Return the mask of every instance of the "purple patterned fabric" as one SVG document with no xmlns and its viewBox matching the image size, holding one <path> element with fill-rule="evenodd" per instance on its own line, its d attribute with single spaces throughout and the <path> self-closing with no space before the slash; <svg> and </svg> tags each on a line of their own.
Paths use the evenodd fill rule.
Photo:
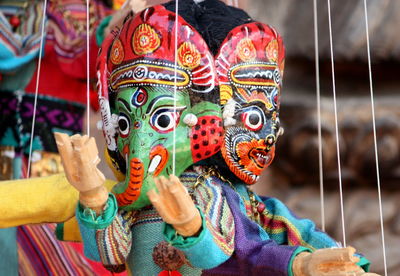
<svg viewBox="0 0 400 276">
<path fill-rule="evenodd" d="M 58 152 L 53 135 L 53 131 L 62 131 L 71 134 L 79 133 L 82 131 L 83 117 L 85 110 L 85 106 L 78 104 L 54 98 L 39 95 L 37 105 L 35 123 L 34 141 L 33 150 L 42 150 L 52 152 Z M 25 138 L 30 136 L 34 106 L 34 95 L 30 94 L 23 94 L 20 99 L 15 93 L 3 92 L 0 99 L 0 143 L 3 145 L 17 145 L 26 152 L 29 148 L 30 140 Z"/>
<path fill-rule="evenodd" d="M 245 215 L 240 208 L 240 197 L 234 190 L 227 185 L 222 184 L 224 197 L 226 196 L 235 220 L 235 249 L 234 253 L 230 259 L 216 268 L 203 271 L 203 275 L 211 276 L 212 275 L 228 275 L 232 276 L 239 275 L 264 275 L 279 276 L 288 275 L 288 267 L 293 254 L 303 248 L 296 246 L 291 246 L 279 245 L 271 239 L 263 239 L 259 232 L 264 230 Z"/>
</svg>

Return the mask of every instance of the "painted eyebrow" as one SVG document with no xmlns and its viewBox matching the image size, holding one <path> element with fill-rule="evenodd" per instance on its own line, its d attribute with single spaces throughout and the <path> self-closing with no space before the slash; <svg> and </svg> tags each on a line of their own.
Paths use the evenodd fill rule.
<svg viewBox="0 0 400 276">
<path fill-rule="evenodd" d="M 129 112 L 132 112 L 131 108 L 129 104 L 126 100 L 119 98 L 117 101 L 123 105 Z"/>
<path fill-rule="evenodd" d="M 148 107 L 146 111 L 146 115 L 150 114 L 152 111 L 155 104 L 159 101 L 163 99 L 172 99 L 173 101 L 174 97 L 173 96 L 165 95 L 160 95 L 155 98 L 150 102 Z"/>
</svg>

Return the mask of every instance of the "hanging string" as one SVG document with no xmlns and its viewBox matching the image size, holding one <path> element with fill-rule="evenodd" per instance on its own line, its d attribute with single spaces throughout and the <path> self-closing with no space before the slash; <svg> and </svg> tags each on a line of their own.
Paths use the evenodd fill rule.
<svg viewBox="0 0 400 276">
<path fill-rule="evenodd" d="M 44 0 L 44 4 L 42 17 L 41 36 L 39 50 L 38 63 L 36 81 L 35 92 L 34 101 L 33 114 L 31 131 L 30 140 L 30 144 L 28 160 L 27 177 L 28 178 L 30 177 L 31 165 L 32 153 L 32 149 L 34 134 L 36 116 L 37 104 L 38 93 L 39 83 L 41 68 L 41 64 L 43 53 L 44 35 L 44 31 L 46 16 L 47 4 L 47 0 Z"/>
<path fill-rule="evenodd" d="M 176 0 L 175 3 L 175 43 L 174 47 L 175 51 L 174 62 L 174 116 L 176 116 L 177 98 L 176 99 L 177 93 L 177 68 L 178 50 L 177 52 L 178 44 L 178 14 L 179 0 Z M 176 124 L 174 125 L 173 136 L 173 140 L 172 159 L 172 174 L 175 175 L 176 161 Z"/>
<path fill-rule="evenodd" d="M 336 91 L 335 81 L 334 60 L 333 50 L 332 33 L 331 8 L 330 0 L 327 0 L 328 6 L 328 16 L 329 28 L 330 48 L 331 60 L 332 82 L 333 99 L 334 105 L 335 124 L 336 140 L 337 159 L 338 165 L 339 190 L 340 199 L 341 215 L 342 228 L 343 242 L 343 246 L 346 247 L 345 225 L 344 218 L 344 209 L 343 198 L 342 183 L 342 179 L 340 159 L 339 133 L 338 126 L 337 110 Z"/>
<path fill-rule="evenodd" d="M 89 34 L 90 30 L 89 19 L 89 1 L 91 0 L 86 0 L 86 94 L 87 100 L 86 107 L 87 131 L 86 131 L 88 136 L 90 136 L 90 68 L 89 64 L 90 56 L 90 38 Z"/>
<path fill-rule="evenodd" d="M 383 217 L 382 203 L 381 194 L 380 175 L 379 171 L 378 154 L 377 139 L 376 134 L 375 111 L 374 97 L 373 86 L 372 76 L 370 46 L 369 40 L 369 36 L 368 17 L 366 0 L 364 0 L 365 26 L 366 30 L 367 52 L 368 61 L 369 79 L 371 103 L 372 119 L 373 129 L 374 147 L 376 167 L 377 183 L 378 196 L 379 206 L 380 221 L 381 235 L 383 255 L 384 267 L 385 276 L 387 276 L 387 263 L 386 259 L 385 240 L 384 232 Z"/>
<path fill-rule="evenodd" d="M 318 142 L 319 164 L 319 170 L 320 192 L 321 218 L 322 231 L 325 231 L 325 220 L 324 197 L 323 173 L 322 147 L 321 122 L 321 109 L 320 92 L 319 57 L 318 33 L 318 26 L 317 5 L 317 1 L 313 0 L 314 27 L 315 51 L 315 61 L 316 83 L 317 110 L 318 130 Z"/>
</svg>

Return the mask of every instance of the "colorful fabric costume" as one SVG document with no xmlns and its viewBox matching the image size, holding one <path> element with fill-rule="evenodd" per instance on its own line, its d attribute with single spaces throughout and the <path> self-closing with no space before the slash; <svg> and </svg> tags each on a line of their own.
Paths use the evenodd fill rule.
<svg viewBox="0 0 400 276">
<path fill-rule="evenodd" d="M 83 103 L 86 98 L 86 83 L 82 79 L 86 78 L 86 8 L 85 1 L 48 1 L 47 16 L 44 38 L 45 44 L 39 84 L 39 91 L 34 138 L 32 146 L 33 152 L 31 176 L 43 176 L 62 171 L 62 166 L 59 157 L 54 153 L 57 151 L 52 132 L 61 130 L 72 134 L 81 132 L 83 114 L 85 109 Z M 26 175 L 26 163 L 29 150 L 33 111 L 34 94 L 36 85 L 36 59 L 38 55 L 42 28 L 43 2 L 28 0 L 0 4 L 0 50 L 1 54 L 0 71 L 0 111 L 1 115 L 0 126 L 0 149 L 2 161 L 0 165 L 2 173 L 0 179 L 17 179 Z M 53 235 L 54 225 L 20 226 L 17 233 L 18 238 L 19 274 L 42 275 L 54 273 L 80 275 L 92 275 L 88 261 L 70 244 L 58 242 Z M 106 10 L 102 4 L 91 1 L 91 31 L 95 28 L 98 20 L 105 15 Z M 18 267 L 15 262 L 9 261 L 0 270 L 7 275 L 17 275 Z M 15 256 L 10 248 L 5 256 Z M 7 194 L 12 194 L 14 187 L 7 186 L 10 190 Z M 16 253 L 16 241 L 14 232 L 14 252 Z M 96 51 L 94 47 L 93 61 L 96 57 Z M 0 231 L 10 231 L 8 228 Z M 17 271 L 8 271 L 12 268 Z"/>
<path fill-rule="evenodd" d="M 111 194 L 105 215 L 94 220 L 92 215 L 79 206 L 77 210 L 77 216 L 80 223 L 81 234 L 85 244 L 85 253 L 92 258 L 102 262 L 105 266 L 110 268 L 117 264 L 123 265 L 126 261 L 134 275 L 157 275 L 162 269 L 154 263 L 152 256 L 153 250 L 157 244 L 164 240 L 162 233 L 164 232 L 167 241 L 184 253 L 191 266 L 185 265 L 178 270 L 184 275 L 200 275 L 202 269 L 212 268 L 226 261 L 232 255 L 235 238 L 233 218 L 225 198 L 221 197 L 223 188 L 213 179 L 209 179 L 202 185 L 193 190 L 198 174 L 191 172 L 186 172 L 181 175 L 201 213 L 203 221 L 202 230 L 198 236 L 185 239 L 177 235 L 171 225 L 164 225 L 163 220 L 151 206 L 141 210 L 127 211 L 117 211 L 117 205 L 115 201 L 115 197 Z M 204 258 L 205 253 L 208 257 Z"/>
<path fill-rule="evenodd" d="M 147 207 L 151 204 L 145 193 L 154 186 L 152 176 L 167 174 L 173 171 L 179 175 L 190 165 L 208 157 L 219 151 L 222 137 L 222 122 L 218 105 L 211 103 L 216 96 L 215 81 L 215 70 L 212 56 L 200 35 L 180 17 L 178 17 L 178 37 L 175 36 L 174 21 L 175 14 L 167 10 L 162 6 L 156 6 L 146 10 L 126 21 L 122 29 L 108 37 L 103 44 L 99 59 L 99 98 L 103 120 L 103 128 L 107 142 L 108 152 L 116 168 L 127 175 L 125 181 L 115 186 L 113 190 L 116 196 L 110 195 L 104 215 L 110 219 L 102 222 L 102 217 L 97 218 L 86 214 L 84 209 L 78 208 L 77 214 L 86 250 L 92 257 L 97 258 L 95 252 L 99 249 L 102 260 L 107 267 L 123 264 L 129 250 L 131 230 L 133 232 L 132 249 L 128 262 L 129 267 L 135 267 L 135 274 L 158 269 L 151 260 L 151 250 L 162 238 L 161 220 Z M 222 226 L 218 224 L 227 220 L 214 218 L 214 212 L 221 218 L 230 218 L 229 209 L 223 199 L 214 197 L 214 201 L 220 207 L 216 210 L 202 209 L 208 215 L 203 217 L 203 232 L 188 250 L 193 254 L 191 261 L 195 263 L 200 252 L 197 248 L 202 247 L 204 243 L 215 248 L 215 258 L 204 260 L 201 266 L 206 268 L 215 266 L 225 261 L 232 254 L 234 237 L 231 223 Z M 125 252 L 111 255 L 112 250 L 107 245 L 114 245 L 112 233 L 118 235 L 124 233 L 122 242 Z M 170 156 L 174 154 L 174 139 L 171 131 L 177 131 L 176 140 L 177 147 L 176 158 L 180 165 L 175 167 Z M 174 57 L 172 43 L 176 38 L 178 46 L 178 67 L 175 73 Z M 153 224 L 137 223 L 136 219 L 142 219 L 147 217 L 155 217 Z M 147 241 L 141 237 L 150 232 L 155 234 Z M 96 247 L 94 236 L 103 237 Z M 118 202 L 118 207 L 124 211 L 117 211 L 115 197 Z M 146 265 L 137 265 L 144 258 Z M 183 270 L 197 271 L 185 266 Z M 118 159 L 122 154 L 127 161 Z M 202 200 L 198 198 L 200 211 Z M 213 222 L 208 222 L 206 218 L 213 218 Z M 174 90 L 175 83 L 177 87 L 176 94 Z M 95 231 L 96 227 L 103 230 Z"/>
<path fill-rule="evenodd" d="M 35 60 L 39 51 L 40 31 L 41 24 L 39 15 L 44 7 L 39 1 L 16 1 L 12 3 L 0 3 L 0 96 L 0 110 L 2 114 L 0 121 L 0 180 L 15 178 L 19 178 L 21 174 L 22 158 L 21 147 L 23 143 L 21 135 L 16 135 L 16 139 L 7 139 L 7 137 L 19 132 L 22 126 L 21 118 L 17 112 L 8 113 L 8 106 L 13 106 L 17 111 L 20 107 L 23 90 L 29 81 L 35 68 Z M 0 244 L 2 259 L 0 262 L 0 270 L 7 275 L 18 275 L 17 235 L 16 228 L 9 228 L 7 229 L 0 229 Z M 15 102 L 8 101 L 10 96 L 15 98 Z"/>
<path fill-rule="evenodd" d="M 172 47 L 175 15 L 159 6 L 146 10 L 125 25 L 102 51 L 100 59 L 106 57 L 99 67 L 100 102 L 102 106 L 103 124 L 109 155 L 117 170 L 126 173 L 127 181 L 119 185 L 109 197 L 104 212 L 97 217 L 92 210 L 79 205 L 76 212 L 88 257 L 101 261 L 111 270 L 119 271 L 126 260 L 134 275 L 153 275 L 163 269 L 170 270 L 168 261 L 183 264 L 180 271 L 186 275 L 263 275 L 292 275 L 291 269 L 294 257 L 301 252 L 321 248 L 334 246 L 335 242 L 324 233 L 317 230 L 312 222 L 296 218 L 283 204 L 275 199 L 261 198 L 249 192 L 244 183 L 256 181 L 258 172 L 272 161 L 274 145 L 279 127 L 277 116 L 279 101 L 280 77 L 283 70 L 283 50 L 279 46 L 279 40 L 271 41 L 270 35 L 277 37 L 277 33 L 259 23 L 240 27 L 240 34 L 256 34 L 267 31 L 269 36 L 261 36 L 262 43 L 267 43 L 261 55 L 280 62 L 255 63 L 253 58 L 260 57 L 252 46 L 254 36 L 241 43 L 243 37 L 232 35 L 226 39 L 238 40 L 230 44 L 229 55 L 235 48 L 235 43 L 239 41 L 239 62 L 227 73 L 229 66 L 218 74 L 243 82 L 237 90 L 222 79 L 221 99 L 227 104 L 232 97 L 235 101 L 224 115 L 226 127 L 240 122 L 245 129 L 262 134 L 246 133 L 243 140 L 237 139 L 238 145 L 245 145 L 244 150 L 229 144 L 239 132 L 229 129 L 223 144 L 227 166 L 220 165 L 219 171 L 225 176 L 231 175 L 229 168 L 241 181 L 234 177 L 232 183 L 217 175 L 205 176 L 203 172 L 186 171 L 179 176 L 192 196 L 201 214 L 202 226 L 198 235 L 186 238 L 177 234 L 172 225 L 166 224 L 148 204 L 145 193 L 151 187 L 151 175 L 171 174 L 169 137 L 165 135 L 160 139 L 148 137 L 167 133 L 180 127 L 178 148 L 183 152 L 181 158 L 191 157 L 190 162 L 179 162 L 178 175 L 189 165 L 213 154 L 220 149 L 220 141 L 213 134 L 220 133 L 219 117 L 201 118 L 204 107 L 212 108 L 212 104 L 194 108 L 201 97 L 197 90 L 205 91 L 210 84 L 214 88 L 215 83 L 212 76 L 215 72 L 208 53 L 197 52 L 199 45 L 206 51 L 202 40 L 191 26 L 179 18 L 180 35 L 185 34 L 196 39 L 178 40 L 179 58 L 179 70 L 168 60 L 171 56 L 167 46 Z M 147 102 L 154 103 L 161 100 L 157 95 L 172 98 L 176 96 L 169 90 L 175 84 L 174 77 L 180 87 L 178 93 L 189 94 L 191 100 L 184 99 L 173 109 L 170 101 L 165 101 L 162 106 L 148 106 Z M 157 253 L 163 238 L 180 251 L 173 251 L 180 259 L 159 258 Z M 244 167 L 235 168 L 235 162 L 241 165 L 229 151 L 238 149 L 237 156 L 242 159 L 246 151 L 260 168 L 255 168 L 248 159 Z M 186 118 L 185 124 L 192 128 L 184 133 L 180 118 Z M 207 148 L 215 139 L 217 145 L 207 154 Z M 261 83 L 254 89 L 254 81 L 258 79 Z M 178 71 L 178 79 L 170 73 Z M 198 72 L 207 72 L 206 76 L 199 76 Z M 253 68 L 258 68 L 259 74 L 254 74 Z M 148 126 L 159 133 L 150 132 Z M 138 153 L 152 148 L 151 152 Z M 198 60 L 208 60 L 205 65 Z M 157 111 L 167 105 L 167 110 Z M 183 113 L 190 108 L 192 113 Z M 264 134 L 272 131 L 271 137 Z M 240 105 L 239 113 L 234 111 Z M 187 79 L 194 81 L 188 85 Z M 253 104 L 259 100 L 262 104 Z"/>
<path fill-rule="evenodd" d="M 166 240 L 176 248 L 184 252 L 185 256 L 192 265 L 207 274 L 230 273 L 235 269 L 237 273 L 257 272 L 272 273 L 276 275 L 292 275 L 291 266 L 294 258 L 298 253 L 315 249 L 336 246 L 335 241 L 325 234 L 315 229 L 314 224 L 308 220 L 301 220 L 292 215 L 283 204 L 274 199 L 265 199 L 265 209 L 259 214 L 262 218 L 258 225 L 248 218 L 245 204 L 239 196 L 249 197 L 244 183 L 233 185 L 235 191 L 227 184 L 213 177 L 205 180 L 205 185 L 208 189 L 208 202 L 212 205 L 221 198 L 227 201 L 235 221 L 235 251 L 233 255 L 223 254 L 218 246 L 216 232 L 205 222 L 214 220 L 213 214 L 199 203 L 198 198 L 203 198 L 203 193 L 194 188 L 192 195 L 201 212 L 203 225 L 198 236 L 185 238 L 176 234 L 171 225 L 166 224 L 163 233 Z M 230 117 L 230 124 L 240 120 L 249 131 L 245 131 L 244 138 L 250 137 L 248 150 L 259 166 L 263 167 L 269 164 L 273 157 L 273 148 L 279 128 L 278 118 L 279 92 L 283 67 L 283 53 L 282 42 L 275 31 L 259 22 L 237 27 L 239 34 L 228 35 L 229 52 L 225 42 L 221 47 L 221 52 L 228 56 L 226 62 L 228 66 L 232 58 L 240 63 L 229 71 L 229 76 L 225 80 L 221 78 L 221 99 L 227 103 L 234 92 L 227 82 L 230 78 L 241 82 L 240 97 L 243 102 L 240 113 L 224 112 L 224 119 Z M 152 249 L 161 239 L 161 220 L 153 210 L 141 205 L 143 201 L 129 210 L 129 204 L 134 203 L 136 198 L 128 202 L 123 197 L 119 202 L 125 211 L 117 211 L 117 203 L 111 193 L 105 209 L 99 217 L 79 204 L 77 214 L 87 254 L 94 259 L 101 260 L 107 266 L 118 270 L 126 259 L 134 274 L 145 275 L 150 270 L 152 274 L 162 270 L 154 265 L 150 257 Z M 108 74 L 101 72 L 100 82 L 103 88 L 108 86 L 112 93 L 118 94 L 112 98 L 104 92 L 102 96 L 124 104 L 118 109 L 123 111 L 119 116 L 119 134 L 123 139 L 129 135 L 137 144 L 137 137 L 129 117 L 123 114 L 137 104 L 137 99 L 140 95 L 133 91 L 131 100 L 127 101 L 123 88 L 139 86 L 146 90 L 146 85 L 160 86 L 160 79 L 155 80 L 149 72 L 154 73 L 153 63 L 139 59 L 128 59 L 126 55 L 136 56 L 140 53 L 150 60 L 153 52 L 161 48 L 167 40 L 172 48 L 172 39 L 161 36 L 154 30 L 154 25 L 159 27 L 159 33 L 164 34 L 161 14 L 169 14 L 162 7 L 157 6 L 144 11 L 132 20 L 127 20 L 124 26 L 112 43 L 110 61 L 107 69 L 111 71 L 109 79 L 104 77 Z M 261 169 L 250 165 L 246 170 L 250 177 L 244 175 L 240 178 L 254 183 Z M 226 143 L 231 140 L 224 138 L 225 158 L 231 149 L 239 149 L 238 157 L 245 155 L 239 148 Z M 127 153 L 131 152 L 118 144 L 118 149 L 109 147 L 110 157 L 117 156 L 112 150 Z M 188 56 L 190 61 L 197 60 L 192 47 L 186 44 Z M 107 138 L 116 137 L 110 126 L 104 125 Z M 262 53 L 253 46 L 253 39 L 261 39 Z M 231 68 L 220 65 L 224 69 L 219 69 L 218 74 L 223 75 Z M 125 164 L 115 159 L 114 162 L 120 170 Z M 127 50 L 127 43 L 131 39 L 133 54 Z M 196 275 L 201 272 L 194 269 L 184 275 Z M 118 197 L 121 191 L 126 191 L 128 182 L 120 191 L 114 190 Z M 269 59 L 265 62 L 253 61 L 260 57 Z M 189 185 L 184 172 L 182 181 L 185 185 Z M 203 257 L 211 252 L 215 254 L 212 259 Z M 173 33 L 173 23 L 169 22 L 169 33 Z M 177 46 L 180 51 L 185 43 L 179 41 Z M 152 223 L 144 224 L 142 217 L 146 217 Z M 240 44 L 234 55 L 230 55 L 231 51 L 235 51 L 236 43 Z M 142 128 L 147 121 L 142 121 L 138 129 Z M 224 137 L 233 137 L 232 130 Z M 257 140 L 254 130 L 261 133 Z M 257 146 L 261 148 L 253 152 L 250 151 Z M 145 235 L 151 232 L 152 240 Z M 239 36 L 247 33 L 247 39 Z M 231 171 L 238 172 L 231 165 Z M 226 242 L 229 236 L 222 236 Z M 152 17 L 157 17 L 157 21 L 152 21 Z M 157 59 L 154 64 L 162 64 Z M 168 17 L 175 18 L 172 12 Z M 187 24 L 179 18 L 181 24 Z M 264 134 L 273 131 L 270 136 Z M 133 234 L 132 240 L 130 236 L 131 230 Z M 178 82 L 178 87 L 184 85 Z M 259 101 L 260 105 L 252 103 Z M 185 272 L 185 265 L 181 271 Z"/>
</svg>

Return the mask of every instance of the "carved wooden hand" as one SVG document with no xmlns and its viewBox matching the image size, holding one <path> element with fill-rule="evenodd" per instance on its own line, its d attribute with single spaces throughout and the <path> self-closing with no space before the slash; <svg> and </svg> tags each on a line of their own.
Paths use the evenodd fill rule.
<svg viewBox="0 0 400 276">
<path fill-rule="evenodd" d="M 367 273 L 360 267 L 356 264 L 360 259 L 354 255 L 355 249 L 351 247 L 347 247 L 345 248 L 335 248 L 319 249 L 312 253 L 304 252 L 295 257 L 293 265 L 293 272 L 295 276 L 375 276 L 379 276 L 378 274 L 372 273 Z"/>
<path fill-rule="evenodd" d="M 93 137 L 89 138 L 88 136 L 75 135 L 71 137 L 63 133 L 54 133 L 56 142 L 64 168 L 66 176 L 71 185 L 75 187 L 80 193 L 80 202 L 87 207 L 94 209 L 98 214 L 102 209 L 108 197 L 108 193 L 104 186 L 105 178 L 101 171 L 97 170 L 97 166 L 100 161 L 97 148 L 96 143 Z"/>
<path fill-rule="evenodd" d="M 193 236 L 197 234 L 201 227 L 202 222 L 200 214 L 186 189 L 177 177 L 172 174 L 168 179 L 162 176 L 154 179 L 157 188 L 159 192 L 158 194 L 155 190 L 150 190 L 147 194 L 152 203 L 157 210 L 164 221 L 172 225 L 179 234 L 183 236 Z"/>
</svg>

